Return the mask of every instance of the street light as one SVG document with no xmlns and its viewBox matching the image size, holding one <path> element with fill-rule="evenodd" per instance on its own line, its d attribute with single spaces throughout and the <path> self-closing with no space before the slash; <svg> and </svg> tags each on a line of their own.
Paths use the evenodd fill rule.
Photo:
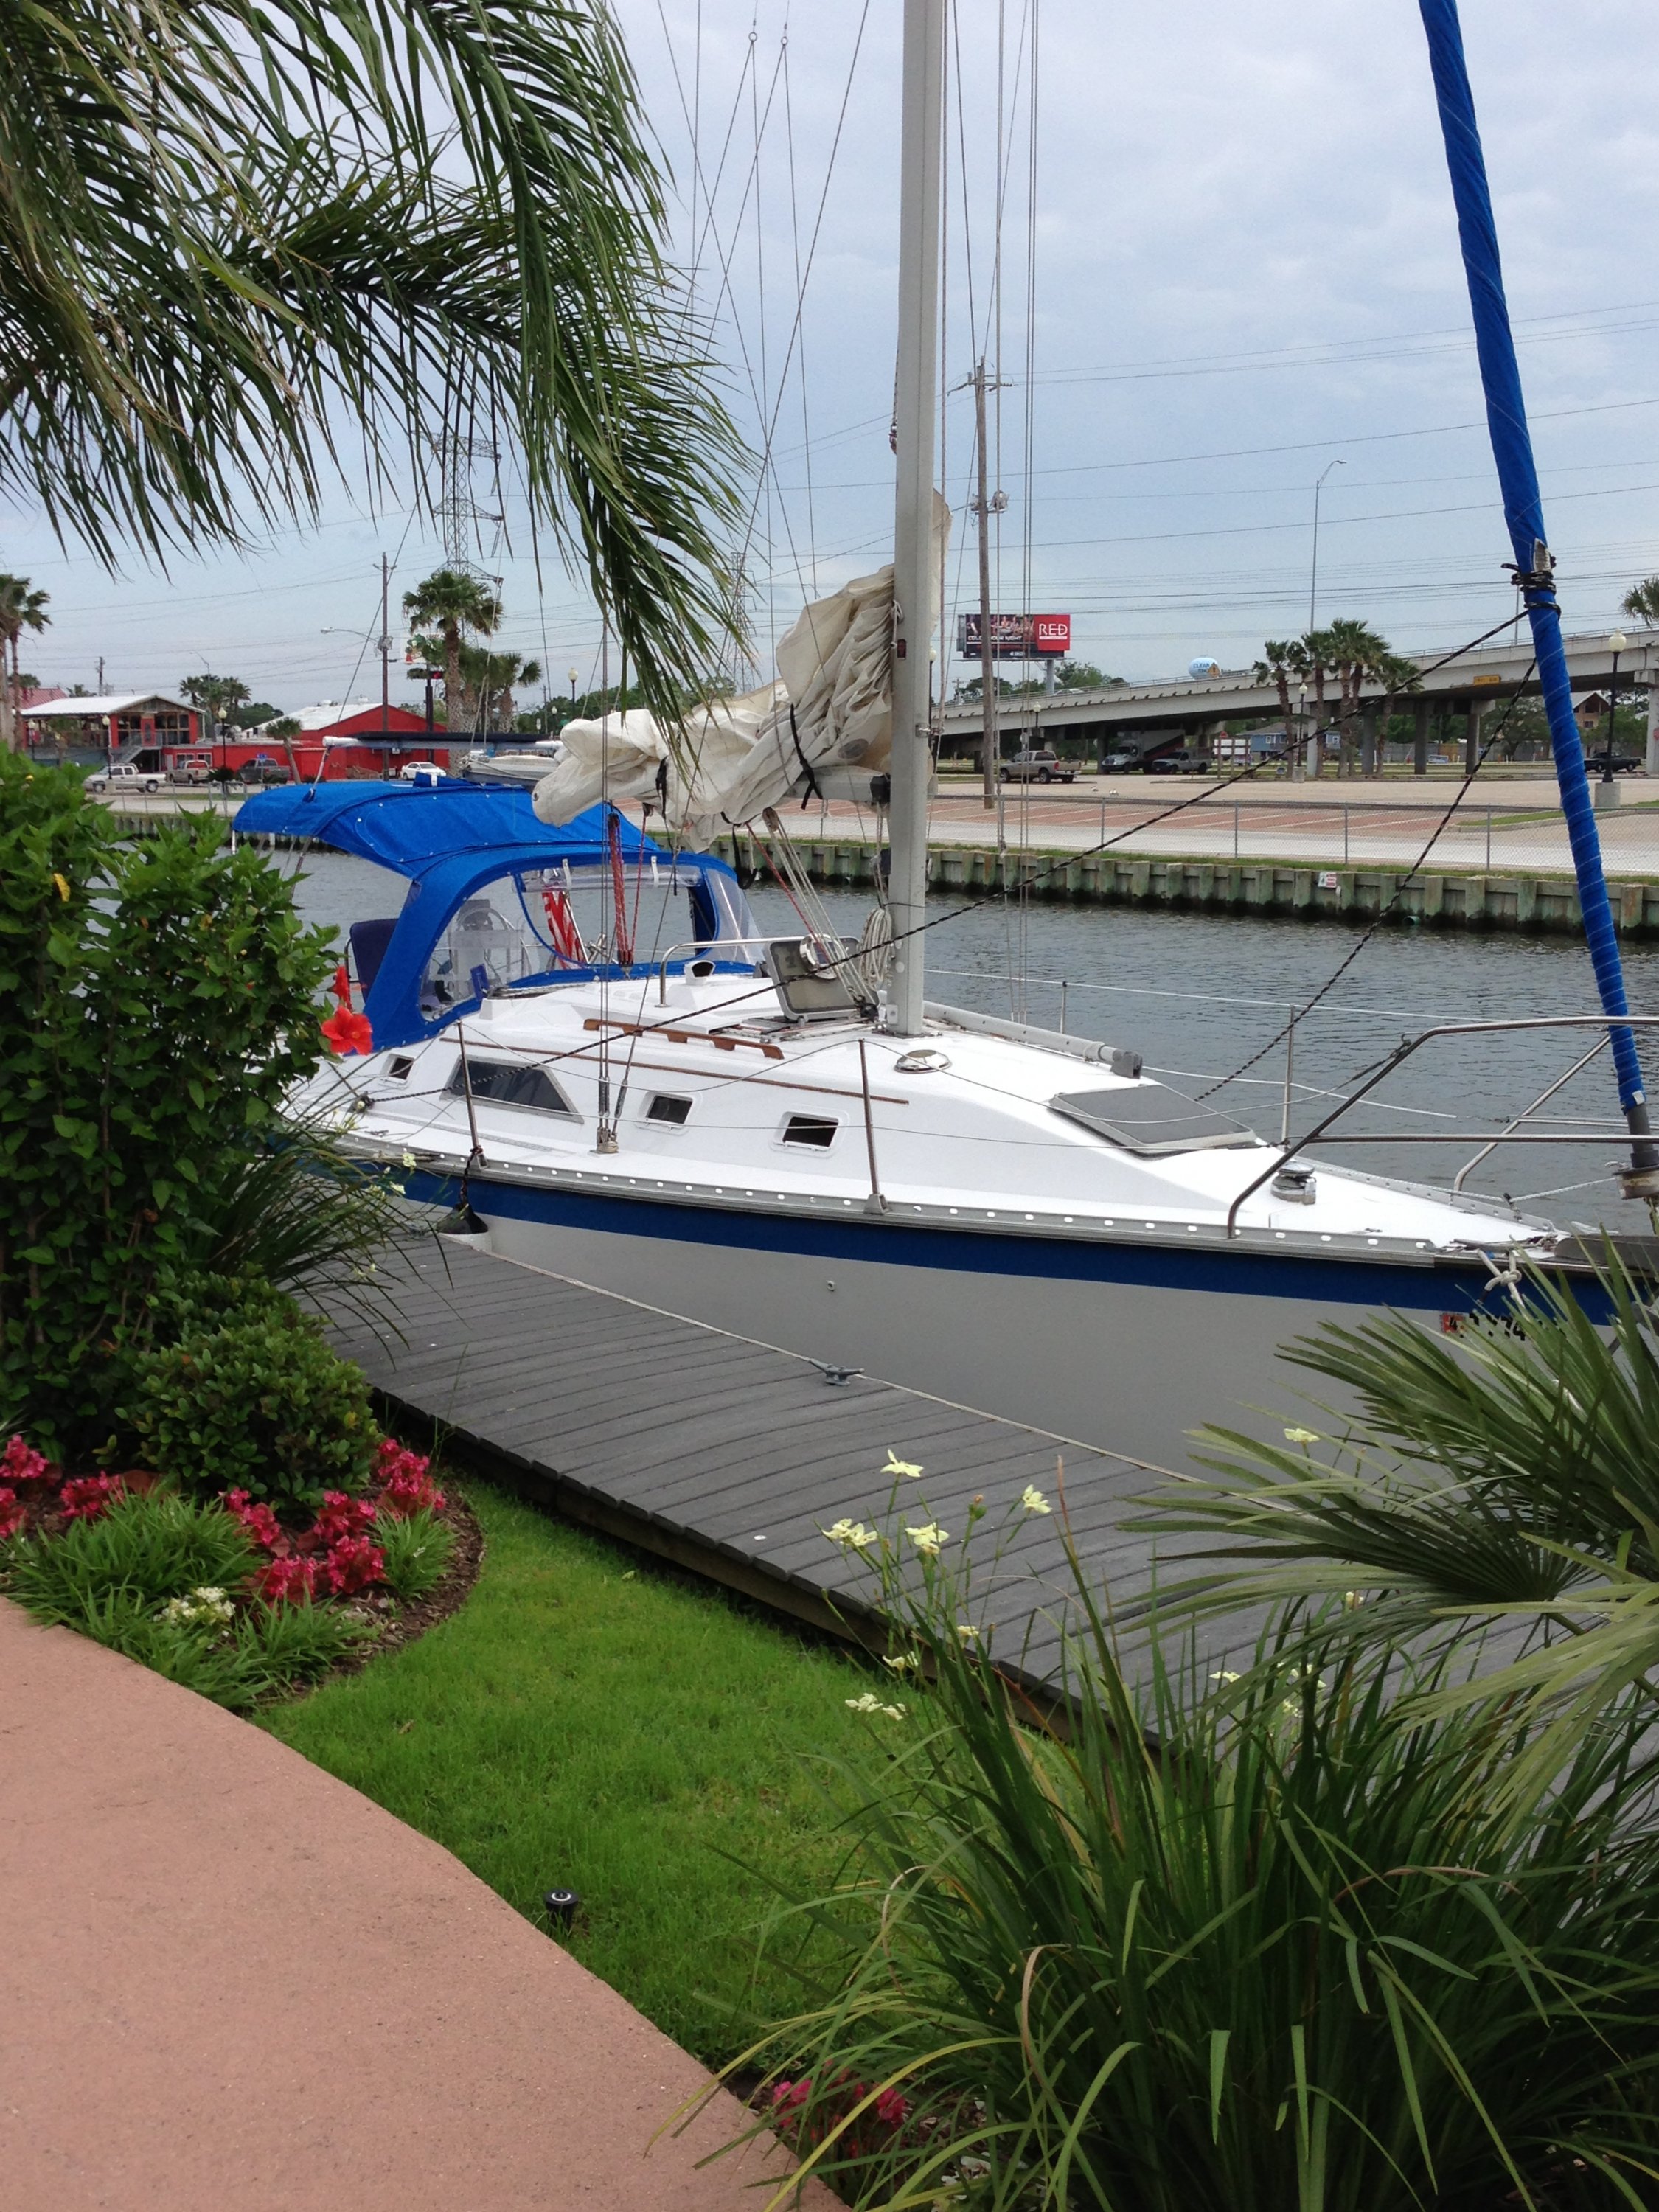
<svg viewBox="0 0 1659 2212">
<path fill-rule="evenodd" d="M 1610 682 L 1607 738 L 1604 751 L 1602 784 L 1611 786 L 1613 779 L 1613 757 L 1620 655 L 1628 646 L 1628 639 L 1624 633 L 1616 631 L 1609 635 L 1608 642 L 1612 653 L 1612 672 Z"/>
<path fill-rule="evenodd" d="M 1311 635 L 1316 626 L 1316 596 L 1317 556 L 1321 494 L 1323 483 L 1334 467 L 1346 465 L 1345 460 L 1339 457 L 1329 463 L 1316 483 L 1314 489 L 1313 535 L 1310 603 L 1309 630 Z"/>
</svg>

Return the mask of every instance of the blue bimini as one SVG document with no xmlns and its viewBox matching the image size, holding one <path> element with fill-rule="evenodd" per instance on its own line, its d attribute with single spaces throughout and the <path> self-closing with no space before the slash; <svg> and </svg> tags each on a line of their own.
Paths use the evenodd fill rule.
<svg viewBox="0 0 1659 2212">
<path fill-rule="evenodd" d="M 674 855 L 609 807 L 594 807 L 561 828 L 538 820 L 526 790 L 447 779 L 428 785 L 372 781 L 276 788 L 251 796 L 234 817 L 238 833 L 313 842 L 360 857 L 408 879 L 400 912 L 357 920 L 349 929 L 351 959 L 378 1050 L 430 1037 L 490 994 L 604 975 L 617 977 L 696 960 L 736 972 L 753 966 L 757 927 L 732 868 L 713 855 Z"/>
</svg>

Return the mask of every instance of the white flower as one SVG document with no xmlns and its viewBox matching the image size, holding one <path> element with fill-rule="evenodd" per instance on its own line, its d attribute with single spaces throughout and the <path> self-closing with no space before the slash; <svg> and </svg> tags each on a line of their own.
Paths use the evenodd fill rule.
<svg viewBox="0 0 1659 2212">
<path fill-rule="evenodd" d="M 1355 1610 L 1366 1601 L 1366 1592 L 1351 1589 L 1343 1594 L 1342 1604 L 1345 1610 Z"/>
<path fill-rule="evenodd" d="M 925 1557 L 937 1557 L 945 1543 L 949 1540 L 949 1532 L 935 1522 L 916 1526 L 907 1526 L 905 1532 L 919 1553 Z"/>
<path fill-rule="evenodd" d="M 924 1472 L 921 1465 L 898 1459 L 890 1446 L 886 1463 L 882 1472 L 887 1475 L 918 1480 Z"/>
<path fill-rule="evenodd" d="M 959 1622 L 957 1626 L 957 1632 L 960 1639 L 966 1643 L 978 1638 L 980 1632 L 975 1625 L 967 1622 Z"/>
<path fill-rule="evenodd" d="M 904 1705 L 884 1703 L 872 1692 L 866 1691 L 859 1697 L 847 1698 L 844 1702 L 848 1710 L 860 1714 L 872 1716 L 878 1713 L 886 1717 L 900 1721 L 907 1716 Z"/>
<path fill-rule="evenodd" d="M 1286 1426 L 1284 1431 L 1285 1438 L 1289 1443 L 1305 1445 L 1322 1441 L 1319 1433 L 1305 1427 Z"/>
<path fill-rule="evenodd" d="M 222 1628 L 234 1620 L 234 1606 L 226 1592 L 217 1586 L 198 1586 L 187 1595 L 173 1598 L 158 1609 L 156 1619 L 165 1625 L 176 1627 L 202 1626 Z"/>
<path fill-rule="evenodd" d="M 901 1675 L 916 1670 L 920 1662 L 914 1655 L 902 1654 L 895 1656 L 884 1656 L 882 1663 L 890 1670 Z"/>
<path fill-rule="evenodd" d="M 401 1164 L 406 1170 L 414 1170 L 417 1164 L 416 1156 L 410 1151 L 406 1149 L 401 1153 Z"/>
<path fill-rule="evenodd" d="M 1224 1669 L 1212 1671 L 1210 1679 L 1218 1681 L 1231 1683 L 1241 1679 L 1237 1670 Z"/>
<path fill-rule="evenodd" d="M 828 1540 L 844 1548 L 862 1553 L 874 1546 L 878 1540 L 876 1533 L 860 1522 L 844 1517 L 823 1532 Z"/>
<path fill-rule="evenodd" d="M 1029 1515 L 1049 1515 L 1053 1509 L 1041 1492 L 1035 1486 L 1028 1485 L 1023 1492 L 1020 1502 L 1023 1510 Z"/>
</svg>

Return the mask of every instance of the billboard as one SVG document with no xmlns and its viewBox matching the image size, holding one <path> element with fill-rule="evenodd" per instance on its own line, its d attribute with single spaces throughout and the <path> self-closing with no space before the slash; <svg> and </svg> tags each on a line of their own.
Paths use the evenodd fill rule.
<svg viewBox="0 0 1659 2212">
<path fill-rule="evenodd" d="M 993 614 L 990 618 L 993 657 L 1019 659 L 1067 655 L 1071 648 L 1071 618 L 1068 612 L 1035 614 Z M 957 652 L 958 659 L 981 659 L 981 617 L 976 611 L 958 616 Z"/>
</svg>

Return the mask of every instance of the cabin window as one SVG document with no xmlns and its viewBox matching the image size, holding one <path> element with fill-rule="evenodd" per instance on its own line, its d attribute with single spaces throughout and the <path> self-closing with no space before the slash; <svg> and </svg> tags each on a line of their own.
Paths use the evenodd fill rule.
<svg viewBox="0 0 1659 2212">
<path fill-rule="evenodd" d="M 802 1115 L 791 1115 L 786 1121 L 781 1141 L 787 1146 L 796 1146 L 813 1149 L 829 1149 L 833 1143 L 839 1125 L 835 1119 Z"/>
<path fill-rule="evenodd" d="M 646 1109 L 645 1117 L 647 1121 L 672 1126 L 683 1126 L 690 1118 L 692 1102 L 689 1097 L 655 1093 L 650 1098 Z"/>
<path fill-rule="evenodd" d="M 465 1096 L 469 1087 L 475 1101 L 527 1109 L 575 1120 L 580 1118 L 555 1081 L 544 1069 L 514 1062 L 481 1059 L 473 1054 L 464 1062 L 459 1060 L 447 1085 L 452 1095 Z"/>
<path fill-rule="evenodd" d="M 393 1058 L 388 1072 L 391 1079 L 405 1080 L 413 1068 L 414 1061 L 411 1056 L 399 1055 Z"/>
</svg>

